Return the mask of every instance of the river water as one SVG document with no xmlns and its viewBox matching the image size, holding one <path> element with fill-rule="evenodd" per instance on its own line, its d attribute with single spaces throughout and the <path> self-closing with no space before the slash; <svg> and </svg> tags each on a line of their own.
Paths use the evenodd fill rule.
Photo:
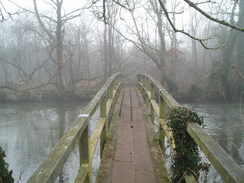
<svg viewBox="0 0 244 183">
<path fill-rule="evenodd" d="M 33 172 L 40 164 L 63 134 L 68 127 L 78 115 L 85 104 L 78 105 L 76 104 L 0 104 L 0 146 L 5 150 L 6 156 L 5 161 L 9 163 L 9 169 L 13 170 L 13 176 L 16 182 L 26 182 Z M 79 165 L 79 161 L 77 161 L 78 153 L 76 148 L 68 162 L 77 169 Z M 61 179 L 65 180 L 65 174 L 71 174 L 74 172 L 69 172 L 69 168 L 64 168 L 64 175 L 61 175 Z"/>
<path fill-rule="evenodd" d="M 5 151 L 7 156 L 5 159 L 9 164 L 9 169 L 13 170 L 13 175 L 16 182 L 26 182 L 31 175 L 51 150 L 63 133 L 78 115 L 85 104 L 76 105 L 78 104 L 0 104 L 0 145 Z M 187 107 L 188 107 L 197 112 L 199 115 L 204 117 L 206 132 L 214 138 L 235 160 L 239 164 L 243 167 L 244 153 L 244 107 L 240 111 L 240 106 L 237 104 L 182 104 Z M 76 148 L 65 165 L 63 172 L 58 178 L 58 182 L 72 182 L 72 177 L 76 176 L 77 171 L 79 164 L 79 157 L 77 148 Z M 220 182 L 222 181 L 211 166 L 208 181 L 209 182 Z M 94 128 L 95 124 L 94 122 L 92 128 Z M 94 117 L 99 116 L 95 114 Z"/>
<path fill-rule="evenodd" d="M 183 106 L 187 107 L 198 113 L 201 117 L 203 115 L 205 127 L 204 128 L 207 133 L 216 140 L 223 149 L 243 168 L 244 168 L 244 106 L 242 107 L 238 104 L 184 104 Z M 221 178 L 218 175 L 211 165 L 207 182 L 222 182 Z"/>
</svg>

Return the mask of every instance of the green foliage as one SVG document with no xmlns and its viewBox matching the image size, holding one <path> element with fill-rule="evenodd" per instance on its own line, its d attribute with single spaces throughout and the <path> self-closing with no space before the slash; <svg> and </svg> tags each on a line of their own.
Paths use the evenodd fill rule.
<svg viewBox="0 0 244 183">
<path fill-rule="evenodd" d="M 2 182 L 5 183 L 13 183 L 14 181 L 13 177 L 12 176 L 12 169 L 10 172 L 8 169 L 8 163 L 5 162 L 4 157 L 6 157 L 5 152 L 5 150 L 4 152 L 0 146 L 0 181 L 2 178 Z"/>
<path fill-rule="evenodd" d="M 168 124 L 172 131 L 175 142 L 176 147 L 175 148 L 175 153 L 173 157 L 173 160 L 171 168 L 172 170 L 172 181 L 175 182 L 184 182 L 183 175 L 188 173 L 190 172 L 198 178 L 200 169 L 201 170 L 206 170 L 209 166 L 201 162 L 201 158 L 199 155 L 199 150 L 197 145 L 187 132 L 186 130 L 188 122 L 192 122 L 197 123 L 200 125 L 204 124 L 203 123 L 203 118 L 198 116 L 195 112 L 193 112 L 186 108 L 182 107 L 180 108 L 174 109 L 170 111 L 168 118 L 169 123 Z"/>
</svg>

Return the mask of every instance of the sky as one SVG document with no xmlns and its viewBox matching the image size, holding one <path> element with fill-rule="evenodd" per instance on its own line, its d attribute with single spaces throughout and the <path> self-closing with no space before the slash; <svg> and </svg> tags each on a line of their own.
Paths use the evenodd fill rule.
<svg viewBox="0 0 244 183">
<path fill-rule="evenodd" d="M 2 2 L 5 7 L 7 11 L 9 11 L 13 12 L 19 9 L 17 6 L 31 10 L 33 10 L 33 0 L 3 0 Z M 63 4 L 67 13 L 83 6 L 85 5 L 84 0 L 64 0 L 64 4 Z M 49 9 L 50 7 L 50 5 L 48 5 L 48 2 L 50 2 L 50 0 L 37 0 L 37 4 L 40 10 L 41 11 L 45 11 Z"/>
</svg>

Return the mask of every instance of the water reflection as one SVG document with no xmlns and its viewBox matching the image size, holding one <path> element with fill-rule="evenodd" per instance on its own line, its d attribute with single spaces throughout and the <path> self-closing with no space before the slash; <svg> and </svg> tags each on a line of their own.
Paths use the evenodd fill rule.
<svg viewBox="0 0 244 183">
<path fill-rule="evenodd" d="M 80 112 L 83 105 L 71 104 L 23 104 L 0 104 L 0 144 L 5 151 L 7 156 L 6 160 L 9 164 L 14 173 L 13 174 L 15 182 L 26 182 L 33 172 L 40 164 L 63 134 L 68 127 L 74 120 Z"/>
<path fill-rule="evenodd" d="M 204 117 L 205 127 L 205 131 L 216 140 L 223 149 L 242 167 L 244 167 L 244 122 L 243 116 L 240 114 L 243 114 L 244 110 L 239 108 L 239 104 L 185 104 L 184 106 L 188 107 L 199 114 L 199 115 Z M 212 174 L 211 182 L 221 182 L 221 180 L 216 174 Z M 212 167 L 209 172 L 214 171 Z"/>
</svg>

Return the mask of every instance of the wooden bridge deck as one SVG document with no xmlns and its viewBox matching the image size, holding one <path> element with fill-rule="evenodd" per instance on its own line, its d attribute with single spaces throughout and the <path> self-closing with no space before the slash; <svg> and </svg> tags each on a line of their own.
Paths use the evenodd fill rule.
<svg viewBox="0 0 244 183">
<path fill-rule="evenodd" d="M 124 97 L 122 103 L 121 115 L 119 121 L 118 140 L 117 140 L 115 156 L 113 160 L 113 168 L 111 174 L 111 182 L 116 183 L 152 183 L 156 182 L 153 169 L 153 164 L 150 155 L 149 147 L 147 142 L 145 126 L 144 123 L 142 110 L 139 105 L 139 101 L 136 92 L 134 88 L 126 88 L 124 92 Z"/>
</svg>

